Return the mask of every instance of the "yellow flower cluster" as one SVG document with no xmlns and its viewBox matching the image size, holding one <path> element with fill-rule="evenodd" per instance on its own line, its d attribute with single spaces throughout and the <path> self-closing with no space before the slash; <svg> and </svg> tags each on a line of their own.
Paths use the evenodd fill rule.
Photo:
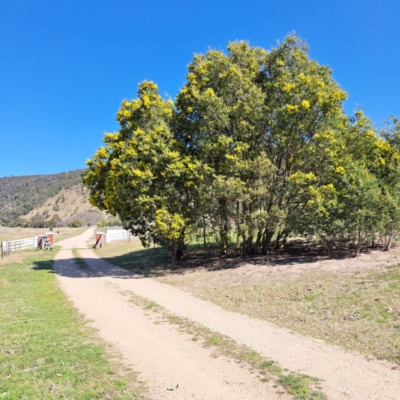
<svg viewBox="0 0 400 400">
<path fill-rule="evenodd" d="M 290 91 L 294 88 L 295 88 L 296 85 L 295 84 L 287 83 L 286 83 L 283 88 L 283 91 L 289 92 Z"/>
<path fill-rule="evenodd" d="M 287 104 L 286 106 L 286 110 L 290 112 L 293 112 L 298 110 L 298 106 L 296 105 Z"/>
<path fill-rule="evenodd" d="M 213 89 L 211 88 L 209 88 L 205 90 L 204 94 L 210 97 L 215 97 L 215 94 Z"/>
</svg>

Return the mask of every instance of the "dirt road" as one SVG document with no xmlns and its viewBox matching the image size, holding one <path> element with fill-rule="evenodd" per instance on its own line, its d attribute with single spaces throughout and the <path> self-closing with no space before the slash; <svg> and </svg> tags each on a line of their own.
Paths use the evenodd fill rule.
<svg viewBox="0 0 400 400">
<path fill-rule="evenodd" d="M 151 314 L 131 303 L 126 293 L 131 292 L 156 302 L 174 314 L 189 319 L 230 337 L 239 343 L 247 345 L 261 354 L 278 362 L 282 367 L 294 372 L 306 374 L 320 378 L 323 390 L 329 399 L 400 399 L 400 371 L 388 363 L 370 360 L 361 355 L 350 353 L 317 340 L 290 333 L 267 322 L 253 319 L 243 315 L 226 311 L 219 307 L 164 284 L 145 278 L 139 277 L 99 259 L 92 250 L 85 249 L 87 240 L 93 236 L 92 228 L 81 235 L 58 243 L 62 248 L 56 258 L 54 268 L 61 286 L 78 310 L 84 314 L 98 330 L 100 336 L 116 348 L 149 385 L 150 395 L 156 399 L 282 399 L 289 398 L 270 383 L 262 383 L 254 374 L 230 360 L 221 357 L 213 358 L 211 351 L 192 341 L 173 326 L 155 323 Z M 73 262 L 72 247 L 81 248 L 80 253 L 90 268 L 82 269 Z M 179 388 L 175 391 L 169 390 L 178 384 Z"/>
</svg>

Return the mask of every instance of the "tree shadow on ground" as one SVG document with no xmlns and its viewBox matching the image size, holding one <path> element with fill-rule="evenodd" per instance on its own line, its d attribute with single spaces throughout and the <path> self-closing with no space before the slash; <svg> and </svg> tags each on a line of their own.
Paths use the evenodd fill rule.
<svg viewBox="0 0 400 400">
<path fill-rule="evenodd" d="M 44 261 L 35 261 L 34 260 L 32 269 L 38 271 L 47 271 L 50 273 L 54 273 L 53 268 L 53 260 L 46 260 Z"/>
<path fill-rule="evenodd" d="M 216 249 L 197 246 L 188 247 L 188 257 L 172 266 L 170 254 L 166 248 L 152 248 L 134 251 L 118 256 L 98 258 L 88 258 L 84 260 L 69 259 L 50 261 L 35 261 L 33 270 L 47 270 L 51 273 L 72 278 L 111 277 L 123 279 L 138 279 L 142 278 L 184 274 L 198 270 L 211 272 L 239 268 L 246 264 L 259 266 L 270 269 L 297 264 L 312 264 L 329 258 L 324 254 L 323 249 L 306 243 L 288 245 L 284 250 L 272 251 L 267 255 L 239 256 L 233 257 L 225 256 L 221 257 L 217 255 Z M 335 259 L 345 259 L 353 256 L 349 250 L 336 253 Z M 369 248 L 363 251 L 368 252 Z"/>
<path fill-rule="evenodd" d="M 270 269 L 297 264 L 315 263 L 328 259 L 323 249 L 310 243 L 297 243 L 288 245 L 284 250 L 275 251 L 271 251 L 266 255 L 238 256 L 217 256 L 217 249 L 209 248 L 204 248 L 200 246 L 189 246 L 186 258 L 172 266 L 168 251 L 164 248 L 146 249 L 131 252 L 120 256 L 108 257 L 102 258 L 109 263 L 133 272 L 135 274 L 145 277 L 158 277 L 168 275 L 184 274 L 198 270 L 207 271 L 217 271 L 238 268 L 246 264 L 261 266 Z M 353 257 L 352 251 L 344 250 L 334 254 L 334 259 L 344 259 Z M 362 253 L 368 253 L 370 249 L 365 249 Z"/>
</svg>

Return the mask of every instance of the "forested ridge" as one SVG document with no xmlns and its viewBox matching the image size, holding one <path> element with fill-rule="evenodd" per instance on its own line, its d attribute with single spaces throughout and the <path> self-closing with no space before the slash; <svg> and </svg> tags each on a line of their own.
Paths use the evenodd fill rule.
<svg viewBox="0 0 400 400">
<path fill-rule="evenodd" d="M 15 176 L 0 178 L 0 225 L 18 225 L 19 217 L 27 214 L 36 207 L 58 193 L 63 189 L 69 188 L 76 184 L 80 184 L 82 180 L 82 176 L 87 170 L 82 169 L 55 174 L 41 175 Z"/>
<path fill-rule="evenodd" d="M 211 242 L 218 246 L 221 254 L 265 254 L 271 249 L 282 248 L 290 236 L 299 235 L 321 245 L 330 256 L 337 249 L 347 249 L 357 254 L 367 246 L 378 245 L 387 251 L 400 229 L 400 120 L 391 115 L 385 124 L 378 126 L 360 109 L 347 116 L 342 103 L 348 95 L 332 77 L 332 70 L 309 58 L 308 45 L 292 34 L 274 48 L 268 51 L 241 41 L 230 43 L 227 52 L 212 49 L 203 54 L 196 54 L 189 66 L 185 83 L 174 100 L 161 98 L 156 83 L 147 81 L 140 83 L 137 99 L 124 101 L 116 116 L 121 130 L 105 135 L 104 144 L 87 163 L 90 168 L 83 180 L 90 190 L 90 200 L 92 204 L 119 217 L 146 244 L 156 242 L 169 247 L 174 257 L 184 253 L 187 242 L 201 239 L 205 245 Z"/>
</svg>

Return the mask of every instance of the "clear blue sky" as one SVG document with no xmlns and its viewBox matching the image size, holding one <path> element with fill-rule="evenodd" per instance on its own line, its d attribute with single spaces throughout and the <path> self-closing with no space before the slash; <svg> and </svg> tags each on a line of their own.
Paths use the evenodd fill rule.
<svg viewBox="0 0 400 400">
<path fill-rule="evenodd" d="M 160 91 L 174 97 L 185 80 L 186 68 L 194 53 L 204 52 L 209 48 L 225 49 L 230 40 L 249 40 L 252 44 L 269 49 L 293 30 L 310 44 L 310 57 L 333 69 L 335 78 L 350 95 L 345 107 L 350 114 L 357 105 L 365 107 L 367 113 L 377 124 L 392 114 L 400 116 L 400 1 L 396 0 L 196 0 L 145 0 L 69 0 L 0 0 L 0 176 L 42 174 L 61 172 L 85 167 L 84 163 L 102 143 L 103 132 L 118 130 L 115 115 L 123 98 L 135 98 L 138 83 L 146 79 L 155 81 L 159 86 Z"/>
</svg>

